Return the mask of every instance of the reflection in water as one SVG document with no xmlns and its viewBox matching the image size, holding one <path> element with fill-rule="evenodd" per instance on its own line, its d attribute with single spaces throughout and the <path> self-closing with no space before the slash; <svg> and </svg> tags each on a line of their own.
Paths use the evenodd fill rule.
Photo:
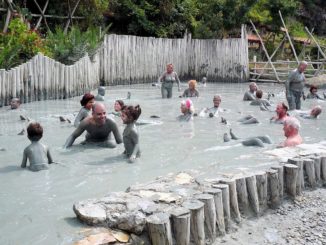
<svg viewBox="0 0 326 245">
<path fill-rule="evenodd" d="M 5 148 L 0 153 L 0 173 L 1 177 L 0 208 L 1 229 L 0 244 L 42 244 L 70 244 L 77 237 L 82 225 L 76 221 L 72 208 L 73 203 L 82 199 L 101 197 L 111 191 L 122 191 L 132 184 L 151 180 L 160 175 L 191 169 L 200 169 L 214 173 L 261 166 L 271 163 L 269 157 L 261 153 L 272 148 L 284 139 L 281 125 L 268 123 L 274 112 L 261 112 L 257 107 L 249 106 L 247 102 L 242 102 L 243 93 L 247 88 L 247 84 L 208 84 L 207 87 L 199 87 L 201 97 L 192 99 L 197 112 L 206 107 L 211 107 L 213 95 L 219 93 L 222 97 L 221 107 L 228 109 L 215 118 L 207 118 L 195 117 L 193 122 L 186 124 L 175 121 L 180 112 L 180 99 L 176 97 L 178 92 L 174 90 L 175 98 L 162 100 L 160 96 L 160 90 L 149 85 L 141 85 L 129 87 L 109 87 L 105 97 L 105 103 L 109 112 L 113 110 L 114 100 L 124 97 L 129 90 L 133 96 L 125 103 L 140 104 L 143 112 L 138 122 L 154 122 L 149 124 L 139 126 L 140 140 L 142 155 L 134 164 L 128 164 L 122 156 L 123 144 L 114 149 L 88 147 L 78 144 L 84 140 L 84 134 L 76 140 L 73 147 L 67 150 L 61 147 L 74 129 L 73 125 L 66 121 L 61 123 L 58 117 L 62 116 L 72 121 L 80 108 L 79 97 L 66 100 L 31 102 L 22 105 L 20 109 L 14 111 L 0 108 L 0 148 Z M 54 159 L 59 164 L 51 164 L 49 170 L 33 173 L 19 168 L 21 163 L 23 149 L 30 143 L 25 135 L 16 135 L 29 124 L 20 119 L 20 115 L 41 123 L 44 129 L 43 143 L 49 146 Z M 230 128 L 241 139 L 258 135 L 269 135 L 275 143 L 264 148 L 244 147 L 237 141 L 223 142 L 223 134 L 229 132 Z M 321 124 L 325 118 L 325 113 L 317 120 L 302 121 L 302 135 L 306 143 L 319 142 L 325 134 L 325 128 Z M 261 86 L 263 90 L 272 92 L 276 95 L 272 100 L 276 102 L 283 99 L 282 86 L 278 85 Z M 247 114 L 254 114 L 261 123 L 256 125 L 242 125 L 236 121 Z M 119 118 L 115 118 L 122 132 L 124 126 Z M 312 101 L 306 101 L 303 109 L 309 109 Z M 221 115 L 228 120 L 227 125 L 221 123 Z M 150 118 L 157 114 L 160 118 Z"/>
</svg>

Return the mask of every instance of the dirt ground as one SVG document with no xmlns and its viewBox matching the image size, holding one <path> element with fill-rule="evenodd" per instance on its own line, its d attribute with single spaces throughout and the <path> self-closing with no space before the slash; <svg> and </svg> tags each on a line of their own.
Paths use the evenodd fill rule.
<svg viewBox="0 0 326 245">
<path fill-rule="evenodd" d="M 262 216 L 258 218 L 243 219 L 240 225 L 234 225 L 236 231 L 230 233 L 218 239 L 213 245 L 222 244 L 234 245 L 247 244 L 297 244 L 313 245 L 326 244 L 326 189 L 319 189 L 314 191 L 305 191 L 301 197 L 294 201 L 285 201 L 277 210 L 269 210 Z"/>
</svg>

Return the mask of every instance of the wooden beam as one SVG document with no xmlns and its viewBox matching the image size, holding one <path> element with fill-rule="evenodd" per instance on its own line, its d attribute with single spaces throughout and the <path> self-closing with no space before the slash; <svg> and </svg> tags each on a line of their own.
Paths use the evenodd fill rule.
<svg viewBox="0 0 326 245">
<path fill-rule="evenodd" d="M 281 11 L 279 11 L 279 14 L 284 28 L 288 39 L 294 55 L 297 62 L 299 65 L 299 61 L 295 50 L 293 44 L 291 40 L 291 37 L 290 37 L 285 24 L 282 16 Z"/>
<path fill-rule="evenodd" d="M 36 5 L 41 14 L 41 15 L 44 20 L 46 26 L 49 31 L 51 32 L 51 31 L 47 23 L 46 18 L 44 15 L 42 10 L 37 2 L 37 0 L 34 0 L 34 2 Z"/>
<path fill-rule="evenodd" d="M 259 38 L 262 45 L 263 51 L 264 51 L 269 63 L 270 63 L 271 66 L 273 70 L 276 77 L 277 81 L 281 81 L 280 80 L 274 66 L 268 53 L 266 49 L 262 39 L 257 30 L 253 22 L 250 20 L 251 25 L 253 26 L 254 30 L 256 33 L 258 37 Z"/>
<path fill-rule="evenodd" d="M 69 25 L 70 25 L 70 17 L 67 21 L 64 31 L 64 33 L 67 33 Z M 79 5 L 80 1 L 81 0 L 78 0 L 78 1 L 75 6 L 70 15 L 73 16 L 76 10 L 78 5 Z"/>
<path fill-rule="evenodd" d="M 321 48 L 318 42 L 310 32 L 306 26 L 305 29 L 306 31 L 315 43 L 317 46 L 320 53 L 324 58 L 325 59 L 326 59 L 326 55 L 325 54 Z"/>
<path fill-rule="evenodd" d="M 281 47 L 283 43 L 286 39 L 286 37 L 284 37 L 277 48 L 275 50 L 271 56 L 271 60 L 277 52 L 280 47 Z M 267 66 L 268 64 L 267 62 L 264 66 L 263 71 L 264 73 L 264 70 Z M 260 74 L 256 79 L 258 80 L 261 76 L 263 74 Z"/>
<path fill-rule="evenodd" d="M 42 11 L 42 15 L 40 16 L 34 29 L 35 30 L 37 30 L 40 25 L 41 22 L 43 17 L 48 5 L 49 1 L 50 0 L 47 0 Z"/>
</svg>

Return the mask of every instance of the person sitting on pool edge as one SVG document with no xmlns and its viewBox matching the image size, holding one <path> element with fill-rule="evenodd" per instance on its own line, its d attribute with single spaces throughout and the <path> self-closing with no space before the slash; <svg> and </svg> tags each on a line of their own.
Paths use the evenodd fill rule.
<svg viewBox="0 0 326 245">
<path fill-rule="evenodd" d="M 86 138 L 84 143 L 95 143 L 101 146 L 105 147 L 112 148 L 116 147 L 116 145 L 111 139 L 111 132 L 114 135 L 116 143 L 118 144 L 122 143 L 122 138 L 117 125 L 114 120 L 106 117 L 106 110 L 105 106 L 101 103 L 95 103 L 92 108 L 92 115 L 84 119 L 78 126 L 75 130 L 68 138 L 63 148 L 67 148 L 71 146 L 77 137 L 79 137 L 85 130 L 87 131 Z"/>
<path fill-rule="evenodd" d="M 205 117 L 207 114 L 210 117 L 218 116 L 218 113 L 224 110 L 220 108 L 221 98 L 221 96 L 216 94 L 213 98 L 213 107 L 209 108 L 205 108 L 200 111 L 199 116 L 201 117 Z"/>
<path fill-rule="evenodd" d="M 199 93 L 197 89 L 196 90 L 197 82 L 196 80 L 189 80 L 188 83 L 189 88 L 186 89 L 181 97 L 199 97 Z"/>
<path fill-rule="evenodd" d="M 182 115 L 180 115 L 176 118 L 180 121 L 191 121 L 193 118 L 194 109 L 192 101 L 190 99 L 186 99 L 181 102 L 181 106 L 180 108 Z"/>
<path fill-rule="evenodd" d="M 89 116 L 91 110 L 94 103 L 95 103 L 94 99 L 94 95 L 93 95 L 90 93 L 85 93 L 80 102 L 80 103 L 82 107 L 79 112 L 74 121 L 74 126 L 77 127 L 83 119 L 84 119 Z"/>
<path fill-rule="evenodd" d="M 257 86 L 255 82 L 251 82 L 249 85 L 249 90 L 245 92 L 243 99 L 245 101 L 252 101 L 256 99 L 256 96 Z"/>
<path fill-rule="evenodd" d="M 105 87 L 100 86 L 99 88 L 98 86 L 98 93 L 95 97 L 95 101 L 104 101 L 105 91 Z"/>
<path fill-rule="evenodd" d="M 272 117 L 270 120 L 270 122 L 278 123 L 283 124 L 286 119 L 287 119 L 288 115 L 288 107 L 283 103 L 279 103 L 277 106 L 275 111 L 277 115 Z"/>
<path fill-rule="evenodd" d="M 42 127 L 39 123 L 35 122 L 29 124 L 27 128 L 27 136 L 31 143 L 28 147 L 25 148 L 23 154 L 23 158 L 21 166 L 21 168 L 26 168 L 27 164 L 27 160 L 29 160 L 29 166 L 28 168 L 32 171 L 38 171 L 48 169 L 47 163 L 48 164 L 54 163 L 50 152 L 48 147 L 45 145 L 39 142 L 43 135 L 43 129 Z"/>
<path fill-rule="evenodd" d="M 288 117 L 284 122 L 283 127 L 284 135 L 286 138 L 287 139 L 278 146 L 279 147 L 292 147 L 300 144 L 303 142 L 302 138 L 299 134 L 300 124 L 299 120 L 294 117 Z"/>
<path fill-rule="evenodd" d="M 136 122 L 139 117 L 141 113 L 141 109 L 139 105 L 135 106 L 127 106 L 123 109 L 121 114 L 121 118 L 123 122 L 126 126 L 123 132 L 123 141 L 125 149 L 124 153 L 128 159 L 128 163 L 133 163 L 135 161 L 136 157 L 140 157 L 139 139 L 139 135 L 138 130 L 136 124 Z"/>
</svg>

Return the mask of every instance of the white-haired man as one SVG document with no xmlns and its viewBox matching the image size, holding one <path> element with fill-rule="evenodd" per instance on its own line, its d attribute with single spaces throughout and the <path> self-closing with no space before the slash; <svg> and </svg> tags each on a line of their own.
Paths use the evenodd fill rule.
<svg viewBox="0 0 326 245">
<path fill-rule="evenodd" d="M 257 86 L 255 82 L 251 82 L 249 85 L 249 90 L 245 92 L 243 99 L 245 101 L 254 101 L 256 98 L 256 94 L 255 94 L 257 90 Z"/>
<path fill-rule="evenodd" d="M 300 135 L 299 134 L 300 124 L 299 120 L 294 117 L 289 117 L 284 121 L 283 132 L 284 130 L 284 135 L 286 138 L 286 140 L 278 146 L 281 147 L 290 147 L 298 145 L 302 143 L 303 141 Z"/>
<path fill-rule="evenodd" d="M 297 69 L 293 70 L 289 75 L 287 81 L 285 82 L 286 96 L 288 102 L 289 108 L 289 110 L 293 110 L 295 109 L 300 110 L 301 108 L 301 98 L 304 94 L 303 93 L 305 79 L 304 72 L 307 67 L 308 63 L 305 61 L 301 61 Z"/>
</svg>

